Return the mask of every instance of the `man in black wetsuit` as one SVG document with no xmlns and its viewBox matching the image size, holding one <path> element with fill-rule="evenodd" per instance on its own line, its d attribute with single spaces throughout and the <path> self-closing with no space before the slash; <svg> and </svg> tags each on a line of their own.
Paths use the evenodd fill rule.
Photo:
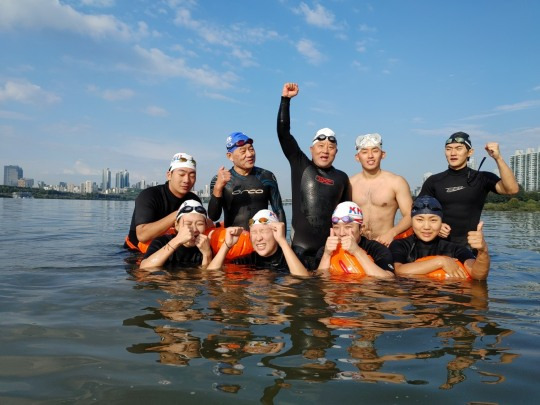
<svg viewBox="0 0 540 405">
<path fill-rule="evenodd" d="M 192 156 L 185 153 L 178 153 L 173 156 L 166 175 L 168 181 L 164 184 L 151 187 L 143 190 L 135 200 L 135 206 L 128 236 L 126 237 L 124 247 L 131 250 L 145 252 L 151 240 L 165 233 L 175 224 L 176 214 L 181 204 L 187 200 L 195 200 L 200 202 L 199 197 L 190 191 L 194 186 L 196 179 L 196 163 Z"/>
<path fill-rule="evenodd" d="M 501 156 L 498 143 L 487 143 L 485 150 L 495 160 L 501 177 L 489 172 L 472 170 L 467 165 L 467 161 L 474 151 L 469 135 L 463 132 L 458 132 L 451 135 L 446 142 L 445 153 L 448 164 L 448 170 L 431 176 L 424 183 L 419 195 L 427 195 L 435 197 L 442 205 L 445 216 L 445 223 L 451 228 L 448 240 L 463 245 L 467 245 L 467 232 L 476 230 L 487 195 L 489 191 L 499 194 L 514 194 L 519 191 L 519 187 L 511 170 Z"/>
<path fill-rule="evenodd" d="M 261 209 L 267 209 L 269 202 L 281 222 L 286 222 L 285 214 L 276 178 L 272 172 L 255 166 L 255 150 L 253 146 L 253 140 L 241 132 L 234 132 L 226 139 L 227 158 L 233 162 L 233 167 L 228 171 L 222 166 L 212 179 L 210 185 L 211 196 L 208 207 L 209 218 L 214 221 L 219 220 L 223 209 L 225 227 L 240 226 L 247 230 L 249 229 L 248 222 L 251 217 Z"/>
<path fill-rule="evenodd" d="M 292 206 L 293 213 L 291 238 L 293 250 L 308 266 L 312 270 L 318 267 L 316 256 L 318 250 L 324 245 L 330 229 L 332 212 L 340 202 L 351 200 L 351 188 L 347 174 L 342 171 L 335 169 L 332 165 L 337 153 L 337 142 L 334 132 L 328 128 L 321 129 L 315 134 L 310 148 L 311 154 L 310 160 L 302 150 L 290 132 L 290 100 L 298 94 L 298 85 L 294 83 L 286 83 L 283 87 L 281 101 L 277 121 L 277 128 L 278 138 L 283 151 L 291 166 Z"/>
</svg>

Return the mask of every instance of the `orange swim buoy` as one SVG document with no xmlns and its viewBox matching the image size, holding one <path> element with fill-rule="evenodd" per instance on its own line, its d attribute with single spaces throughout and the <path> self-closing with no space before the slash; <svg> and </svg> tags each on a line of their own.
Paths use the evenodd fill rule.
<svg viewBox="0 0 540 405">
<path fill-rule="evenodd" d="M 356 257 L 345 250 L 339 244 L 338 247 L 333 253 L 331 257 L 329 270 L 331 274 L 336 275 L 350 274 L 354 274 L 358 276 L 365 276 L 366 274 L 363 268 Z"/>
<path fill-rule="evenodd" d="M 442 269 L 437 269 L 427 274 L 428 277 L 435 279 L 441 280 L 445 280 L 447 277 L 447 273 Z M 470 281 L 471 277 L 469 273 L 463 263 L 462 263 L 456 259 L 455 260 L 459 266 L 460 267 L 465 271 L 467 275 L 467 279 Z M 432 259 L 436 257 L 437 256 L 425 256 L 414 261 L 416 262 L 420 262 Z"/>
<path fill-rule="evenodd" d="M 414 234 L 412 227 L 411 227 L 406 230 L 398 234 L 394 237 L 394 240 L 398 239 L 402 239 L 406 238 Z"/>
<path fill-rule="evenodd" d="M 144 254 L 146 253 L 153 239 L 150 240 L 146 242 L 139 241 L 137 245 L 135 245 L 129 240 L 129 236 L 126 236 L 125 241 L 126 245 L 132 250 L 139 251 Z M 174 235 L 176 234 L 176 230 L 174 227 L 170 227 L 163 233 L 159 236 L 168 235 Z"/>
<path fill-rule="evenodd" d="M 226 256 L 226 260 L 230 260 L 238 257 L 247 255 L 253 252 L 253 247 L 250 239 L 250 235 L 248 231 L 244 230 L 240 236 L 237 243 L 229 250 Z M 226 228 L 212 228 L 208 233 L 210 237 L 210 243 L 214 256 L 218 252 L 225 240 Z"/>
</svg>

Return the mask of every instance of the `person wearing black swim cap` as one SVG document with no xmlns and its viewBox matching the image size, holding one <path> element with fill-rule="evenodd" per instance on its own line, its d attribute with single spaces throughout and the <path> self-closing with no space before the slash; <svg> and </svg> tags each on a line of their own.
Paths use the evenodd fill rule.
<svg viewBox="0 0 540 405">
<path fill-rule="evenodd" d="M 467 166 L 467 162 L 474 152 L 469 134 L 462 132 L 456 132 L 445 141 L 445 155 L 448 162 L 448 170 L 431 176 L 425 181 L 419 194 L 433 196 L 441 203 L 445 216 L 445 223 L 449 227 L 443 227 L 441 236 L 449 235 L 447 240 L 467 246 L 467 233 L 477 227 L 487 195 L 490 191 L 499 194 L 509 195 L 519 192 L 519 186 L 511 170 L 504 160 L 500 153 L 498 143 L 492 142 L 486 144 L 485 149 L 490 157 L 494 159 L 500 174 L 500 177 L 490 172 L 473 170 Z"/>
</svg>

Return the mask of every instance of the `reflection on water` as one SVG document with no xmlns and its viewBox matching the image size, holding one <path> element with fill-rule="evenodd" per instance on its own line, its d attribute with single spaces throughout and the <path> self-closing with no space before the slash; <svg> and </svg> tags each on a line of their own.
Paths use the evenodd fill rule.
<svg viewBox="0 0 540 405">
<path fill-rule="evenodd" d="M 540 285 L 537 280 L 540 261 L 540 219 L 537 213 L 484 213 L 483 220 L 493 262 L 488 282 L 442 282 L 410 279 L 382 280 L 296 279 L 290 276 L 230 266 L 223 271 L 179 271 L 133 272 L 137 260 L 121 247 L 133 210 L 133 202 L 38 200 L 0 200 L 0 260 L 0 311 L 0 403 L 235 403 L 427 403 L 530 403 L 537 393 L 538 337 L 540 333 Z"/>
<path fill-rule="evenodd" d="M 185 366 L 195 359 L 207 359 L 206 367 L 213 372 L 215 389 L 228 393 L 236 393 L 250 384 L 261 368 L 275 379 L 263 391 L 261 401 L 268 402 L 284 388 L 290 388 L 295 379 L 315 383 L 349 379 L 360 383 L 386 383 L 420 385 L 436 384 L 440 389 L 448 390 L 475 374 L 486 384 L 498 384 L 506 380 L 503 370 L 493 366 L 512 362 L 518 355 L 505 345 L 505 338 L 513 333 L 486 316 L 489 300 L 486 282 L 440 282 L 429 280 L 407 280 L 401 283 L 365 280 L 354 282 L 326 279 L 300 280 L 263 271 L 250 272 L 238 266 L 229 266 L 225 272 L 182 271 L 178 272 L 134 273 L 138 289 L 161 289 L 168 297 L 158 301 L 159 307 L 147 309 L 148 314 L 126 320 L 123 324 L 154 328 L 156 340 L 149 343 L 136 343 L 128 347 L 129 352 L 141 354 L 156 353 L 156 359 L 163 364 Z"/>
</svg>

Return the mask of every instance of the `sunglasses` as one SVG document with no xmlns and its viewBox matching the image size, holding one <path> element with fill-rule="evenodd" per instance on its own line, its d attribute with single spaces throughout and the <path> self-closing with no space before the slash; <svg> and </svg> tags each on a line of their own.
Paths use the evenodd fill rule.
<svg viewBox="0 0 540 405">
<path fill-rule="evenodd" d="M 236 142 L 227 144 L 227 148 L 230 149 L 234 147 L 241 147 L 247 144 L 252 145 L 253 143 L 253 139 L 249 138 L 246 140 L 239 140 Z"/>
<path fill-rule="evenodd" d="M 346 216 L 342 217 L 333 217 L 331 218 L 332 224 L 338 224 L 340 221 L 347 224 L 352 222 L 361 223 L 361 220 L 354 218 L 350 216 Z"/>
<path fill-rule="evenodd" d="M 255 224 L 259 223 L 260 224 L 266 224 L 270 222 L 270 220 L 271 219 L 262 217 L 263 218 L 261 218 L 254 220 L 253 218 L 249 219 L 248 224 L 250 227 Z"/>
<path fill-rule="evenodd" d="M 332 143 L 337 143 L 336 137 L 331 135 L 329 136 L 322 134 L 321 134 L 314 138 L 313 142 L 320 141 L 328 140 L 329 141 Z"/>
<path fill-rule="evenodd" d="M 180 209 L 178 213 L 177 218 L 182 214 L 184 214 L 189 213 L 194 211 L 197 213 L 207 216 L 207 213 L 204 207 L 200 206 L 186 206 L 181 209 Z"/>
<path fill-rule="evenodd" d="M 469 148 L 472 146 L 469 138 L 459 137 L 451 137 L 446 141 L 445 145 L 447 145 L 453 143 L 459 143 L 466 144 Z"/>
<path fill-rule="evenodd" d="M 440 206 L 432 205 L 431 203 L 419 202 L 415 202 L 414 201 L 412 210 L 414 211 L 424 209 L 426 208 L 432 211 L 442 211 L 442 209 Z"/>
</svg>

